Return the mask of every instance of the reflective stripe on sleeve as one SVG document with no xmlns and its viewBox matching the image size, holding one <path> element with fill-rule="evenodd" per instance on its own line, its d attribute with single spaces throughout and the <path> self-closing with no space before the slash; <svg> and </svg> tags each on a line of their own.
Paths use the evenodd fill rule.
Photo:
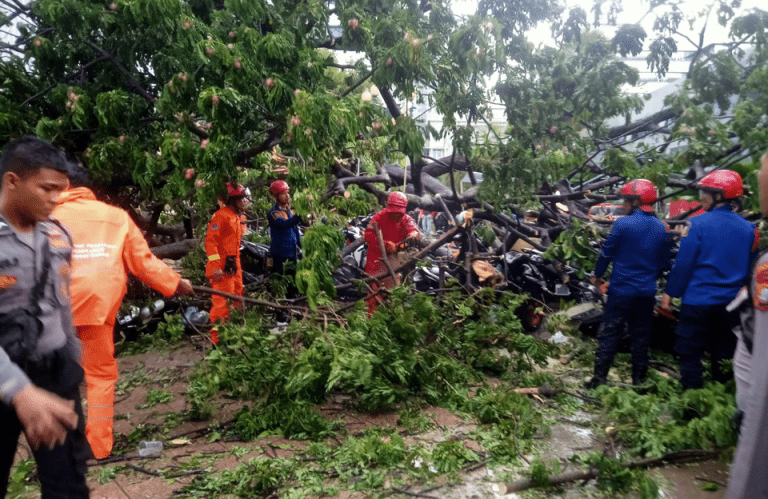
<svg viewBox="0 0 768 499">
<path fill-rule="evenodd" d="M 208 260 L 211 261 L 216 261 L 220 259 L 220 255 L 216 254 L 214 255 L 212 255 L 208 256 Z"/>
</svg>

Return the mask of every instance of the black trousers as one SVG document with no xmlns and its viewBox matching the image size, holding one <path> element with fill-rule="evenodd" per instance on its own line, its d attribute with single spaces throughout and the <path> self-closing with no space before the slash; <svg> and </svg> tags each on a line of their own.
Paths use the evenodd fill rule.
<svg viewBox="0 0 768 499">
<path fill-rule="evenodd" d="M 617 296 L 609 294 L 604 311 L 604 329 L 598 336 L 598 345 L 595 356 L 595 377 L 604 383 L 624 336 L 626 326 L 631 341 L 632 373 L 633 382 L 639 383 L 645 380 L 647 374 L 649 362 L 649 348 L 653 322 L 653 309 L 655 301 L 653 296 Z"/>
<path fill-rule="evenodd" d="M 298 261 L 297 257 L 285 257 L 277 255 L 273 255 L 273 272 L 285 275 L 295 278 L 296 267 L 295 266 Z M 286 298 L 291 299 L 296 298 L 298 294 L 298 291 L 293 282 L 287 286 L 286 293 Z M 286 272 L 285 263 L 293 261 L 293 265 L 290 270 Z"/>
<path fill-rule="evenodd" d="M 41 485 L 42 499 L 88 498 L 90 493 L 86 483 L 87 466 L 86 462 L 91 453 L 85 434 L 85 420 L 81 405 L 78 385 L 83 378 L 83 370 L 77 362 L 60 349 L 40 361 L 29 366 L 25 371 L 35 385 L 74 402 L 78 418 L 78 428 L 69 431 L 65 443 L 50 450 L 42 446 L 33 452 L 37 465 L 37 472 Z M 9 475 L 22 427 L 14 409 L 0 402 L 0 497 L 6 497 Z"/>
<path fill-rule="evenodd" d="M 721 368 L 721 362 L 733 358 L 737 340 L 732 329 L 739 324 L 739 316 L 737 311 L 727 312 L 725 304 L 700 306 L 682 304 L 676 334 L 674 350 L 679 355 L 681 382 L 685 389 L 697 389 L 702 388 L 704 371 L 702 362 L 705 352 L 710 352 L 712 379 L 717 382 L 725 383 L 731 378 L 730 374 L 726 375 Z M 753 363 L 760 361 L 754 358 Z"/>
</svg>

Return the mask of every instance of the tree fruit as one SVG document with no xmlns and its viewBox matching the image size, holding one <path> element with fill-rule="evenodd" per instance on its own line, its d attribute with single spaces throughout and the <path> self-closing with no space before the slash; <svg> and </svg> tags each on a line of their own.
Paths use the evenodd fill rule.
<svg viewBox="0 0 768 499">
<path fill-rule="evenodd" d="M 377 121 L 373 123 L 373 129 L 378 132 L 382 127 L 381 123 Z"/>
<path fill-rule="evenodd" d="M 123 144 L 125 142 L 126 138 L 126 136 L 124 135 L 120 135 L 118 138 L 119 143 Z"/>
<path fill-rule="evenodd" d="M 200 144 L 201 148 L 205 149 L 206 147 L 207 149 L 208 141 L 207 139 L 203 139 Z"/>
<path fill-rule="evenodd" d="M 239 58 L 235 58 L 234 60 L 234 64 L 235 68 L 240 69 L 242 66 L 241 60 Z"/>
<path fill-rule="evenodd" d="M 197 179 L 195 183 L 195 187 L 200 188 L 204 187 L 205 185 L 205 181 L 201 179 Z"/>
<path fill-rule="evenodd" d="M 195 174 L 195 170 L 192 168 L 188 168 L 185 172 L 185 177 L 188 181 L 189 180 L 193 178 Z"/>
<path fill-rule="evenodd" d="M 369 90 L 366 89 L 366 90 L 362 92 L 361 97 L 362 101 L 366 102 L 370 102 L 372 100 L 372 96 Z"/>
<path fill-rule="evenodd" d="M 356 30 L 358 28 L 359 24 L 359 20 L 356 18 L 352 18 L 348 20 L 348 25 L 352 30 Z"/>
<path fill-rule="evenodd" d="M 265 81 L 265 85 L 270 89 L 274 88 L 275 84 L 274 79 L 272 78 L 267 78 Z"/>
<path fill-rule="evenodd" d="M 235 34 L 233 31 L 229 31 L 228 36 L 230 37 L 228 38 L 234 39 L 236 35 Z"/>
<path fill-rule="evenodd" d="M 293 116 L 291 120 L 292 127 L 293 126 L 298 126 L 301 124 L 301 120 L 299 116 Z"/>
<path fill-rule="evenodd" d="M 220 98 L 217 96 L 219 95 L 213 95 L 211 98 L 212 104 L 215 106 L 219 106 L 220 104 Z"/>
<path fill-rule="evenodd" d="M 387 66 L 391 66 L 393 64 L 393 60 L 391 57 L 387 59 L 386 64 Z"/>
<path fill-rule="evenodd" d="M 555 125 L 551 126 L 550 130 L 549 130 L 551 134 L 552 134 L 556 133 L 558 129 L 557 126 L 553 126 Z"/>
<path fill-rule="evenodd" d="M 110 6 L 109 6 L 112 11 L 115 11 L 117 8 L 117 4 L 115 3 L 111 3 Z"/>
<path fill-rule="evenodd" d="M 207 47 L 206 49 L 206 53 L 209 55 L 214 55 L 215 53 L 215 51 L 213 47 Z"/>
</svg>

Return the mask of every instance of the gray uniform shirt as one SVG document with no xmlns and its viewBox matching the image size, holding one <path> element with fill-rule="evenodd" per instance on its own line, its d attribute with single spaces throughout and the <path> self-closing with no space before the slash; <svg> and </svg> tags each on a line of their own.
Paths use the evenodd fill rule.
<svg viewBox="0 0 768 499">
<path fill-rule="evenodd" d="M 768 361 L 768 286 L 768 254 L 763 254 L 758 261 L 750 281 L 754 307 L 753 324 L 754 338 L 752 357 L 756 360 L 752 364 L 749 395 L 741 432 L 736 453 L 731 468 L 727 499 L 755 499 L 768 498 Z"/>
<path fill-rule="evenodd" d="M 37 344 L 33 358 L 43 356 L 66 345 L 72 358 L 80 360 L 80 345 L 73 323 L 70 301 L 69 290 L 71 268 L 70 264 L 72 251 L 69 234 L 57 224 L 50 222 L 36 224 L 31 239 L 33 246 L 22 240 L 8 223 L 0 215 L 0 314 L 8 314 L 20 309 L 31 310 L 31 297 L 37 278 L 41 274 L 43 265 L 42 244 L 49 244 L 51 264 L 40 305 L 43 330 Z M 31 382 L 22 369 L 10 360 L 5 351 L 0 346 L 0 398 L 8 406 L 19 391 Z"/>
</svg>

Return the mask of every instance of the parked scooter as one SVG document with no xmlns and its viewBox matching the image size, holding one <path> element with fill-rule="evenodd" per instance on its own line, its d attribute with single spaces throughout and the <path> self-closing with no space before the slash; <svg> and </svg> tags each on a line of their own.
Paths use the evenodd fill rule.
<svg viewBox="0 0 768 499">
<path fill-rule="evenodd" d="M 582 330 L 596 330 L 602 320 L 602 310 L 600 305 L 604 303 L 605 298 L 596 287 L 585 280 L 578 277 L 578 270 L 570 266 L 561 266 L 543 258 L 540 252 L 533 250 L 526 252 L 511 251 L 504 254 L 507 271 L 507 283 L 502 286 L 510 291 L 527 293 L 530 297 L 517 311 L 525 330 L 532 331 L 539 327 L 543 318 L 541 308 L 550 303 L 562 301 L 571 301 L 580 306 L 570 318 L 578 322 Z M 499 270 L 504 270 L 501 264 Z"/>
</svg>

